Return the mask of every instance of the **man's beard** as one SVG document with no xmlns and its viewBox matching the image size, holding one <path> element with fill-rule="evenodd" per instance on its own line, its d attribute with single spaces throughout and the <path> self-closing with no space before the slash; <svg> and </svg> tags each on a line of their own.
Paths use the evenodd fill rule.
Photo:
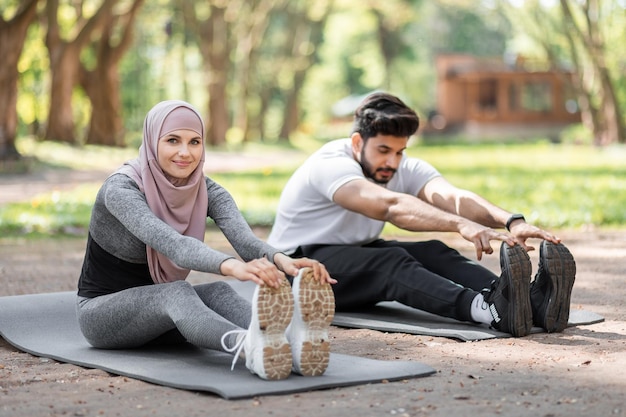
<svg viewBox="0 0 626 417">
<path fill-rule="evenodd" d="M 360 165 L 365 176 L 373 181 L 378 184 L 384 185 L 388 183 L 392 179 L 395 174 L 397 170 L 392 168 L 383 168 L 373 169 L 371 165 L 367 160 L 364 153 L 364 148 L 361 151 L 361 160 Z M 380 171 L 390 171 L 393 173 L 390 177 L 383 179 L 377 179 L 375 174 Z"/>
</svg>

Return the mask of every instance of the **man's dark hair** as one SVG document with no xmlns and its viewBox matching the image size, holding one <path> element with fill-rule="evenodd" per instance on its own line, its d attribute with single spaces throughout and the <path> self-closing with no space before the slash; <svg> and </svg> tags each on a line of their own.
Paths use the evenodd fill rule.
<svg viewBox="0 0 626 417">
<path fill-rule="evenodd" d="M 364 140 L 366 140 L 379 134 L 388 135 L 399 137 L 408 137 L 414 134 L 417 130 L 419 126 L 419 119 L 416 113 L 397 97 L 387 93 L 379 92 L 368 95 L 355 111 L 354 119 L 353 132 L 359 133 Z"/>
</svg>

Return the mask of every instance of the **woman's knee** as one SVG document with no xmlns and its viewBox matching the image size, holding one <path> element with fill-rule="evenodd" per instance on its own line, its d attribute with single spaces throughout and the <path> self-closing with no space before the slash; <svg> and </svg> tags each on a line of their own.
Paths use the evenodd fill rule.
<svg viewBox="0 0 626 417">
<path fill-rule="evenodd" d="M 212 290 L 212 291 L 222 293 L 226 292 L 227 293 L 232 293 L 236 292 L 232 286 L 226 282 L 224 281 L 217 281 L 210 283 L 206 284 L 206 286 Z"/>
<path fill-rule="evenodd" d="M 210 283 L 197 285 L 193 287 L 198 296 L 206 306 L 212 309 L 218 308 L 225 303 L 228 304 L 233 304 L 242 297 L 229 283 L 222 281 L 217 281 Z"/>
<path fill-rule="evenodd" d="M 174 281 L 163 284 L 156 284 L 158 288 L 158 286 L 163 286 L 159 289 L 166 293 L 182 295 L 190 295 L 195 294 L 194 286 L 185 280 L 177 280 L 179 281 Z"/>
</svg>

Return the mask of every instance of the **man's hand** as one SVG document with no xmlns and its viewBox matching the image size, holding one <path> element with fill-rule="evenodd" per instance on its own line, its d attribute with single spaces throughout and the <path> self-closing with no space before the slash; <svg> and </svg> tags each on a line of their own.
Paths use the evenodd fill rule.
<svg viewBox="0 0 626 417">
<path fill-rule="evenodd" d="M 533 225 L 532 225 L 520 220 L 512 223 L 510 231 L 516 242 L 520 244 L 526 251 L 531 251 L 536 249 L 532 246 L 526 245 L 526 240 L 530 238 L 535 238 L 549 241 L 555 244 L 561 243 L 561 239 L 554 235 Z"/>
<path fill-rule="evenodd" d="M 499 232 L 493 229 L 489 228 L 468 220 L 462 224 L 459 230 L 460 235 L 465 239 L 474 244 L 476 251 L 477 259 L 481 261 L 483 252 L 487 254 L 493 254 L 493 249 L 491 246 L 491 241 L 496 240 L 505 242 L 511 246 L 516 245 L 516 240 L 510 234 Z"/>
</svg>

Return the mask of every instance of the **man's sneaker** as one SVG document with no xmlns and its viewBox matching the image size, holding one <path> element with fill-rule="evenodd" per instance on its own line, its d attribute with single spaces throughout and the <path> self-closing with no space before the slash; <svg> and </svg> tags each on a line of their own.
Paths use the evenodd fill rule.
<svg viewBox="0 0 626 417">
<path fill-rule="evenodd" d="M 525 250 L 519 245 L 510 246 L 503 241 L 500 250 L 500 262 L 502 272 L 500 278 L 492 283 L 492 288 L 484 294 L 485 301 L 488 303 L 493 319 L 491 327 L 497 330 L 511 334 L 515 337 L 521 337 L 529 334 L 532 327 L 532 321 L 529 291 L 531 272 L 532 268 L 529 257 Z"/>
<path fill-rule="evenodd" d="M 266 380 L 278 380 L 287 378 L 291 372 L 292 366 L 292 357 L 290 345 L 286 337 L 285 332 L 292 318 L 294 306 L 290 283 L 284 278 L 279 288 L 272 287 L 265 285 L 256 286 L 252 301 L 252 313 L 251 322 L 248 330 L 234 330 L 222 335 L 222 346 L 226 352 L 235 352 L 233 367 L 242 349 L 243 349 L 247 368 L 253 373 Z M 231 348 L 226 347 L 226 340 L 229 334 L 238 334 L 237 343 Z"/>
<path fill-rule="evenodd" d="M 562 244 L 555 244 L 548 241 L 543 241 L 540 248 L 540 259 L 537 273 L 534 280 L 531 284 L 530 294 L 534 325 L 544 328 L 548 332 L 560 332 L 567 327 L 569 317 L 571 292 L 575 281 L 576 265 L 573 257 L 569 250 Z"/>
<path fill-rule="evenodd" d="M 328 330 L 334 316 L 335 308 L 334 295 L 329 283 L 320 283 L 314 276 L 312 268 L 302 268 L 293 280 L 294 306 L 295 304 L 293 319 L 287 331 L 287 335 L 292 347 L 293 357 L 293 371 L 305 376 L 315 376 L 322 375 L 326 370 L 329 362 L 330 352 L 330 344 Z"/>
</svg>

